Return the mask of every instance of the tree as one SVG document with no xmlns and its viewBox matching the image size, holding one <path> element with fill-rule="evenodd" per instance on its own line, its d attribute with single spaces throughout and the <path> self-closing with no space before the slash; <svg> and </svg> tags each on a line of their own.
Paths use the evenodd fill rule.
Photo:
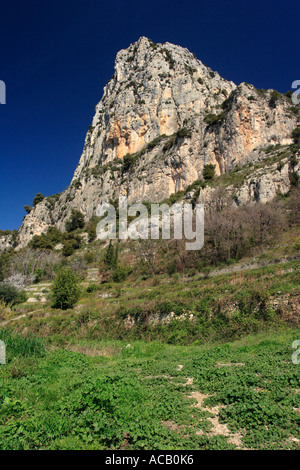
<svg viewBox="0 0 300 470">
<path fill-rule="evenodd" d="M 208 164 L 204 166 L 203 173 L 203 178 L 206 180 L 210 180 L 214 178 L 215 172 L 215 165 L 211 164 Z"/>
<path fill-rule="evenodd" d="M 15 287 L 8 284 L 1 284 L 0 287 L 0 300 L 1 300 L 6 304 L 15 304 L 17 301 L 18 294 L 18 290 Z"/>
<path fill-rule="evenodd" d="M 26 206 L 25 204 L 24 209 L 27 213 L 28 214 L 31 212 L 32 208 L 31 206 L 27 205 Z"/>
<path fill-rule="evenodd" d="M 71 269 L 67 268 L 62 268 L 58 273 L 56 278 L 53 283 L 51 290 L 52 308 L 60 308 L 64 310 L 72 308 L 79 299 L 80 293 L 79 281 Z"/>
<path fill-rule="evenodd" d="M 281 95 L 278 91 L 274 90 L 271 93 L 269 102 L 269 106 L 272 108 L 275 108 L 278 100 L 280 99 Z"/>
<path fill-rule="evenodd" d="M 37 193 L 37 194 L 34 199 L 33 202 L 33 206 L 36 207 L 36 205 L 43 201 L 45 198 L 41 193 Z"/>
<path fill-rule="evenodd" d="M 105 266 L 109 269 L 113 269 L 117 267 L 118 261 L 118 249 L 119 251 L 118 243 L 115 248 L 110 239 L 110 242 L 105 252 L 104 259 Z"/>
<path fill-rule="evenodd" d="M 294 140 L 294 143 L 297 144 L 300 142 L 300 127 L 295 128 L 292 132 L 292 136 Z"/>
<path fill-rule="evenodd" d="M 80 229 L 84 227 L 85 225 L 84 216 L 79 210 L 73 209 L 72 208 L 71 216 L 69 220 L 67 220 L 65 225 L 66 229 L 67 232 L 71 232 L 74 231 L 79 228 Z"/>
</svg>

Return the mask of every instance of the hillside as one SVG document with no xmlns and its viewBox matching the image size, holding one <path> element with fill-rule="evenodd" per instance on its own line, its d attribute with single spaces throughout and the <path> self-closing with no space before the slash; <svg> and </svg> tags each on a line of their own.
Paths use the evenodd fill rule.
<svg viewBox="0 0 300 470">
<path fill-rule="evenodd" d="M 300 308 L 299 260 L 300 256 L 299 105 L 293 106 L 290 93 L 281 94 L 274 90 L 259 90 L 246 83 L 235 85 L 207 67 L 188 50 L 169 43 L 157 44 L 144 37 L 117 55 L 114 75 L 105 87 L 86 138 L 83 152 L 69 187 L 60 194 L 50 196 L 36 195 L 19 230 L 0 232 L 0 340 L 6 344 L 7 364 L 0 364 L 0 450 L 7 450 L 155 450 L 299 449 L 299 398 L 300 382 L 298 352 Z M 132 239 L 110 241 L 97 239 L 97 204 L 108 201 L 118 210 L 118 197 L 124 195 L 131 202 L 143 202 L 149 215 L 152 203 L 205 205 L 204 244 L 201 250 L 187 250 L 184 239 Z M 120 213 L 116 209 L 118 231 L 120 226 Z"/>
<path fill-rule="evenodd" d="M 160 202 L 175 193 L 186 190 L 189 186 L 203 178 L 202 174 L 206 165 L 214 165 L 217 176 L 247 165 L 260 165 L 275 152 L 287 157 L 298 152 L 296 148 L 291 151 L 287 148 L 294 142 L 292 132 L 296 129 L 299 116 L 299 107 L 293 105 L 290 93 L 283 95 L 274 90 L 259 90 L 247 83 L 237 85 L 225 79 L 205 65 L 186 49 L 169 43 L 156 44 L 143 36 L 128 48 L 117 53 L 113 77 L 104 88 L 103 96 L 96 107 L 95 114 L 86 136 L 83 152 L 69 187 L 60 194 L 35 199 L 33 207 L 27 206 L 26 216 L 15 240 L 19 248 L 25 247 L 33 237 L 45 232 L 52 225 L 63 231 L 73 209 L 81 210 L 87 223 L 94 215 L 97 207 L 102 201 L 117 200 L 120 196 L 127 196 L 129 202 Z M 249 178 L 236 196 L 236 203 L 243 204 L 255 200 L 263 202 L 269 201 L 279 192 L 286 194 L 291 186 L 289 177 L 290 165 L 286 158 L 279 171 L 277 167 L 267 167 L 259 174 L 249 172 Z M 203 191 L 199 199 L 206 202 L 214 198 L 214 193 Z M 296 162 L 295 173 L 299 169 Z"/>
</svg>

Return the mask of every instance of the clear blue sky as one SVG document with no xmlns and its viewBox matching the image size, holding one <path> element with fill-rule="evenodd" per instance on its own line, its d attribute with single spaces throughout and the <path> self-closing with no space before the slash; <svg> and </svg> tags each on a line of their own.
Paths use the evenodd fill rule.
<svg viewBox="0 0 300 470">
<path fill-rule="evenodd" d="M 188 48 L 201 60 L 224 77 L 238 84 L 244 80 L 260 88 L 273 88 L 283 92 L 289 90 L 293 80 L 300 79 L 299 55 L 299 1 L 259 0 L 184 1 L 174 0 L 129 1 L 73 0 L 12 0 L 1 4 L 0 46 L 1 50 L 0 79 L 6 82 L 7 90 L 7 105 L 0 105 L 0 140 L 1 174 L 0 183 L 0 229 L 17 229 L 25 216 L 24 205 L 31 204 L 36 193 L 40 192 L 47 196 L 64 190 L 70 182 L 82 151 L 85 135 L 93 116 L 96 103 L 101 99 L 104 85 L 113 76 L 115 55 L 121 48 L 126 48 L 141 36 L 147 36 L 155 42 L 171 42 Z"/>
</svg>

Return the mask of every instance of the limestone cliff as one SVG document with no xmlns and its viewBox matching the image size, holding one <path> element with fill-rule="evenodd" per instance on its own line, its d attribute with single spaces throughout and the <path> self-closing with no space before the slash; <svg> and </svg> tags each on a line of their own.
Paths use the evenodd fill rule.
<svg viewBox="0 0 300 470">
<path fill-rule="evenodd" d="M 157 44 L 143 37 L 126 49 L 122 50 L 117 54 L 114 75 L 104 88 L 103 97 L 96 107 L 95 115 L 86 137 L 83 152 L 70 185 L 62 194 L 41 201 L 25 218 L 19 232 L 19 247 L 25 246 L 34 235 L 43 233 L 52 224 L 63 230 L 72 208 L 80 209 L 88 221 L 100 202 L 118 198 L 120 194 L 128 196 L 129 202 L 136 201 L 158 202 L 178 191 L 186 188 L 196 180 L 201 179 L 204 165 L 210 163 L 216 165 L 216 174 L 220 175 L 238 166 L 260 162 L 267 156 L 263 149 L 271 145 L 286 145 L 292 143 L 291 132 L 297 125 L 297 115 L 292 112 L 290 98 L 270 90 L 259 90 L 245 82 L 238 86 L 226 80 L 206 66 L 186 49 L 169 43 Z M 283 172 L 282 188 L 289 189 L 288 174 Z M 275 197 L 272 190 L 260 200 L 266 201 L 269 197 Z M 239 198 L 246 201 L 248 197 L 246 188 Z M 262 188 L 256 187 L 256 200 L 260 199 L 259 194 Z M 273 187 L 270 175 L 269 187 Z"/>
</svg>

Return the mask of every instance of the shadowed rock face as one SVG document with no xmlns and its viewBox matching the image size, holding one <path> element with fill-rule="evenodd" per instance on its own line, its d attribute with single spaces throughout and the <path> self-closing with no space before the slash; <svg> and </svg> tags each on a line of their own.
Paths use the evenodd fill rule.
<svg viewBox="0 0 300 470">
<path fill-rule="evenodd" d="M 169 43 L 155 44 L 143 36 L 127 49 L 122 50 L 117 54 L 114 75 L 104 88 L 103 97 L 96 107 L 95 115 L 86 137 L 83 152 L 70 186 L 54 201 L 45 199 L 26 216 L 19 232 L 20 247 L 25 246 L 34 235 L 43 233 L 52 224 L 63 230 L 73 208 L 80 209 L 88 221 L 100 202 L 117 199 L 121 195 L 127 195 L 130 203 L 143 201 L 158 202 L 189 185 L 201 177 L 204 165 L 211 163 L 216 166 L 216 174 L 222 174 L 238 165 L 260 161 L 266 155 L 258 149 L 271 145 L 292 143 L 291 132 L 296 126 L 296 116 L 289 110 L 291 103 L 283 94 L 272 99 L 272 91 L 258 91 L 251 85 L 244 83 L 238 86 L 224 79 L 205 65 L 186 49 Z M 262 183 L 256 187 L 264 193 L 262 201 L 274 197 L 272 190 L 264 191 Z M 280 186 L 289 188 L 288 174 Z M 267 179 L 268 189 L 272 187 L 272 174 Z M 242 191 L 242 200 L 247 200 L 247 188 Z"/>
</svg>

